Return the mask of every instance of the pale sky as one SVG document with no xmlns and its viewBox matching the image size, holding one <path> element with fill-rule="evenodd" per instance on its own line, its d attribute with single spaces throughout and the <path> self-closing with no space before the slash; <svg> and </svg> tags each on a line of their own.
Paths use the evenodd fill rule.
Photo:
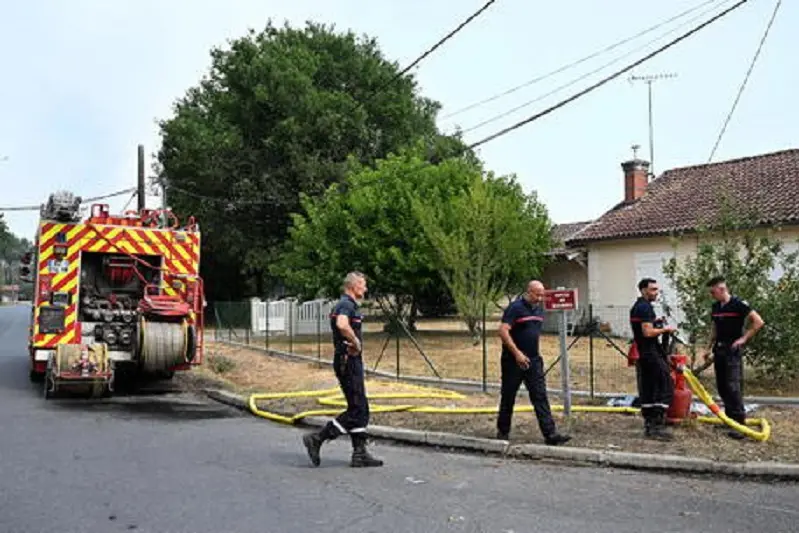
<svg viewBox="0 0 799 533">
<path fill-rule="evenodd" d="M 169 116 L 174 100 L 199 81 L 210 65 L 209 50 L 254 28 L 261 30 L 267 19 L 299 25 L 309 19 L 376 36 L 385 54 L 404 66 L 479 7 L 485 0 L 371 0 L 235 0 L 69 0 L 0 1 L 0 206 L 40 204 L 55 190 L 64 187 L 87 198 L 135 185 L 137 143 L 145 144 L 148 170 L 159 142 L 155 120 Z M 487 12 L 415 69 L 424 94 L 443 102 L 442 116 L 570 63 L 704 2 L 700 0 L 562 0 L 558 2 L 499 0 Z M 516 173 L 527 191 L 537 191 L 556 223 L 595 218 L 623 197 L 621 162 L 630 157 L 633 142 L 642 145 L 639 155 L 648 157 L 647 97 L 645 85 L 629 83 L 627 74 L 577 101 L 478 150 L 489 168 L 499 173 Z M 677 73 L 677 77 L 655 83 L 655 170 L 705 163 L 775 5 L 775 0 L 752 0 L 747 4 L 636 70 L 635 74 Z M 714 160 L 722 160 L 799 147 L 799 107 L 791 96 L 799 85 L 796 52 L 799 48 L 799 2 L 784 2 L 741 101 Z M 439 121 L 446 132 L 458 123 L 465 129 L 541 95 L 641 46 L 697 14 L 702 10 L 611 52 L 479 108 Z M 475 141 L 540 110 L 661 45 L 698 23 L 692 22 L 590 78 L 466 135 L 467 141 Z M 6 220 L 18 236 L 33 237 L 37 213 L 6 213 Z M 120 210 L 129 198 L 118 198 L 111 205 Z M 727 6 L 734 2 L 720 0 L 704 8 Z M 148 198 L 148 206 L 155 206 L 159 198 Z"/>
</svg>

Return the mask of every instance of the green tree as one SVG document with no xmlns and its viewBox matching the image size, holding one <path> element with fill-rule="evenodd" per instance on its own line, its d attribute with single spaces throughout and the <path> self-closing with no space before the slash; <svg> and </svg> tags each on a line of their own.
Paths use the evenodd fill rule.
<svg viewBox="0 0 799 533">
<path fill-rule="evenodd" d="M 551 248 L 551 223 L 545 207 L 538 201 L 535 194 L 526 194 L 513 177 L 495 177 L 492 173 L 485 176 L 476 168 L 472 168 L 468 189 L 463 189 L 449 200 L 427 196 L 420 196 L 414 200 L 414 211 L 425 234 L 436 250 L 437 265 L 470 332 L 478 339 L 482 314 L 484 306 L 493 306 L 514 287 L 520 287 L 526 281 L 539 275 L 546 263 L 545 253 Z"/>
<path fill-rule="evenodd" d="M 424 138 L 435 154 L 453 149 L 453 141 L 438 134 L 434 120 L 440 104 L 420 96 L 412 75 L 396 78 L 399 65 L 384 58 L 375 39 L 337 32 L 323 25 L 308 22 L 304 28 L 274 27 L 270 21 L 264 30 L 233 40 L 228 49 L 213 48 L 210 72 L 175 103 L 174 116 L 159 123 L 163 142 L 157 155 L 156 172 L 167 183 L 169 204 L 178 214 L 196 216 L 204 233 L 202 269 L 211 298 L 236 298 L 248 293 L 264 294 L 269 270 L 287 236 L 292 214 L 301 210 L 300 197 L 319 197 L 333 184 L 344 180 L 351 159 L 367 166 Z"/>
<path fill-rule="evenodd" d="M 678 303 L 684 318 L 679 325 L 688 334 L 692 352 L 692 365 L 696 367 L 696 354 L 707 345 L 710 328 L 710 310 L 713 303 L 705 283 L 714 276 L 723 275 L 733 293 L 748 301 L 764 319 L 766 326 L 746 347 L 747 362 L 756 370 L 759 377 L 777 381 L 799 377 L 799 315 L 793 311 L 799 298 L 799 264 L 796 253 L 786 253 L 784 241 L 776 237 L 776 231 L 758 227 L 755 213 L 742 213 L 725 200 L 718 216 L 698 231 L 696 253 L 680 260 L 676 256 L 665 262 L 664 272 L 675 287 Z M 777 280 L 772 275 L 776 267 L 780 267 L 782 273 Z M 697 371 L 705 370 L 703 365 Z"/>
<path fill-rule="evenodd" d="M 2 214 L 0 214 L 0 285 L 7 284 L 16 284 L 25 285 L 20 290 L 26 290 L 30 284 L 20 283 L 18 269 L 20 260 L 23 254 L 31 247 L 31 243 L 27 239 L 18 237 L 10 231 L 4 219 Z"/>
<path fill-rule="evenodd" d="M 384 312 L 407 322 L 412 329 L 420 307 L 436 301 L 446 302 L 449 295 L 436 267 L 435 253 L 425 233 L 421 231 L 413 207 L 413 201 L 422 197 L 435 200 L 436 206 L 469 187 L 470 176 L 476 172 L 476 162 L 469 157 L 447 159 L 436 165 L 426 161 L 419 146 L 402 154 L 378 161 L 374 168 L 355 164 L 344 189 L 332 185 L 322 197 L 303 196 L 303 213 L 293 215 L 293 224 L 281 258 L 272 271 L 302 298 L 335 296 L 339 293 L 342 276 L 349 270 L 359 269 L 369 276 L 371 295 Z"/>
</svg>

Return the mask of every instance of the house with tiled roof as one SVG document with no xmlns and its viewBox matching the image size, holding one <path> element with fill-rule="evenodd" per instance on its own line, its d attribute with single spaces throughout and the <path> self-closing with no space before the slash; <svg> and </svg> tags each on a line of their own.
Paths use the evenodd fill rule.
<svg viewBox="0 0 799 533">
<path fill-rule="evenodd" d="M 650 180 L 649 162 L 636 157 L 622 164 L 624 192 L 622 200 L 594 221 L 556 226 L 555 233 L 560 242 L 552 252 L 554 261 L 545 274 L 544 281 L 550 286 L 574 286 L 585 289 L 580 298 L 582 306 L 592 305 L 595 315 L 621 335 L 629 335 L 626 313 L 637 294 L 636 282 L 646 276 L 657 279 L 666 300 L 672 305 L 676 302 L 675 292 L 662 272 L 663 262 L 675 256 L 684 257 L 695 253 L 697 229 L 718 217 L 722 196 L 743 210 L 756 213 L 760 226 L 779 230 L 775 234 L 785 241 L 787 250 L 797 250 L 799 240 L 799 148 L 720 162 L 671 169 Z M 675 248 L 671 237 L 683 237 Z"/>
</svg>

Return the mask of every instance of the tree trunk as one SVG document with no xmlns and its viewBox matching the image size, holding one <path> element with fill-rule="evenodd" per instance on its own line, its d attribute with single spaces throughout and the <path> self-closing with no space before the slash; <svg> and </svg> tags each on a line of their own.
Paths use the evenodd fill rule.
<svg viewBox="0 0 799 533">
<path fill-rule="evenodd" d="M 480 318 L 473 316 L 466 316 L 465 319 L 468 330 L 472 338 L 474 345 L 478 345 L 482 338 L 482 326 L 480 322 Z"/>
</svg>

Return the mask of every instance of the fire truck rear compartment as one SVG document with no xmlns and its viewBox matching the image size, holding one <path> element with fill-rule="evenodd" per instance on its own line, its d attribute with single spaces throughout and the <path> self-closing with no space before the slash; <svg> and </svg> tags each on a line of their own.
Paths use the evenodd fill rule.
<svg viewBox="0 0 799 533">
<path fill-rule="evenodd" d="M 167 373 L 174 367 L 185 363 L 194 355 L 194 330 L 187 322 L 187 316 L 180 311 L 182 303 L 180 298 L 165 298 L 157 293 L 157 287 L 161 286 L 160 273 L 164 258 L 157 256 L 133 256 L 83 252 L 81 260 L 81 269 L 79 314 L 83 344 L 104 343 L 108 346 L 108 357 L 114 364 L 133 363 L 138 370 L 151 374 Z M 178 309 L 177 313 L 162 312 L 165 301 L 169 311 Z"/>
<path fill-rule="evenodd" d="M 78 319 L 81 323 L 82 343 L 87 344 L 105 342 L 108 346 L 108 356 L 113 361 L 133 361 L 138 353 L 137 341 L 139 330 L 137 306 L 144 295 L 145 283 L 136 275 L 137 271 L 148 283 L 158 285 L 158 271 L 137 266 L 131 257 L 103 253 L 83 252 L 81 256 L 80 278 L 79 313 Z M 162 258 L 157 256 L 139 256 L 146 263 L 157 267 L 161 266 Z"/>
</svg>

